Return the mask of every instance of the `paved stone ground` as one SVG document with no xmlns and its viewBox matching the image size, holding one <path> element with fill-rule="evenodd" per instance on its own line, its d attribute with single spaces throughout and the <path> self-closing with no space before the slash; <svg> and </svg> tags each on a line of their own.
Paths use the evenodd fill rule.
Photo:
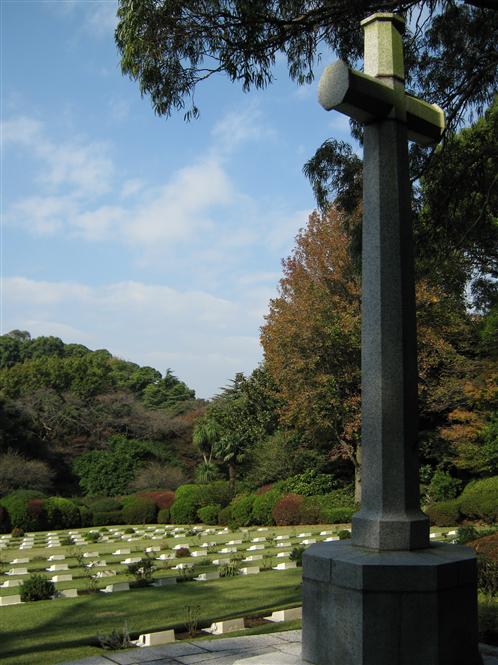
<svg viewBox="0 0 498 665">
<path fill-rule="evenodd" d="M 65 663 L 63 665 L 234 665 L 235 662 L 245 658 L 254 658 L 253 665 L 258 663 L 257 657 L 261 656 L 261 663 L 280 663 L 285 664 L 287 655 L 289 663 L 296 662 L 296 657 L 301 653 L 301 630 L 295 630 L 278 633 L 228 638 L 218 640 L 184 641 L 158 647 L 149 647 L 132 649 L 116 652 L 109 652 L 109 655 L 93 657 Z M 483 658 L 483 665 L 498 665 L 498 648 L 481 644 L 481 651 Z"/>
</svg>

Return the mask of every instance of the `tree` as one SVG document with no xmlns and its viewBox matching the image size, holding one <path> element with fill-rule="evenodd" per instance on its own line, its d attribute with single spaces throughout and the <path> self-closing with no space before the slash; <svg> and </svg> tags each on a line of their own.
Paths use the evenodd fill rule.
<svg viewBox="0 0 498 665">
<path fill-rule="evenodd" d="M 8 450 L 0 456 L 0 495 L 5 495 L 15 490 L 22 489 L 37 490 L 43 492 L 51 490 L 55 473 L 46 463 L 40 460 L 28 459 L 15 450 Z"/>
<path fill-rule="evenodd" d="M 280 282 L 280 295 L 270 302 L 270 310 L 261 332 L 261 342 L 264 350 L 265 364 L 275 383 L 281 405 L 279 411 L 281 423 L 299 432 L 302 447 L 320 450 L 324 456 L 337 460 L 346 459 L 352 463 L 356 471 L 356 491 L 358 497 L 360 484 L 358 448 L 359 423 L 360 319 L 360 284 L 351 256 L 349 239 L 344 230 L 344 213 L 332 207 L 326 215 L 311 214 L 307 228 L 298 234 L 293 254 L 283 262 L 284 275 Z"/>
<path fill-rule="evenodd" d="M 347 61 L 354 62 L 362 56 L 361 19 L 377 11 L 392 11 L 409 14 L 414 29 L 406 35 L 408 83 L 427 100 L 443 105 L 452 125 L 471 107 L 480 108 L 491 100 L 495 85 L 497 58 L 495 47 L 498 34 L 497 0 L 469 0 L 457 3 L 447 0 L 438 3 L 433 0 L 365 0 L 347 4 L 341 1 L 281 0 L 270 2 L 263 0 L 211 0 L 201 3 L 176 0 L 119 0 L 116 36 L 123 72 L 139 82 L 141 93 L 150 95 L 156 114 L 167 115 L 188 105 L 186 118 L 195 117 L 199 112 L 194 98 L 197 85 L 216 74 L 223 73 L 245 90 L 269 86 L 274 78 L 273 68 L 279 55 L 286 57 L 289 76 L 298 83 L 311 82 L 321 48 L 329 48 Z"/>
</svg>

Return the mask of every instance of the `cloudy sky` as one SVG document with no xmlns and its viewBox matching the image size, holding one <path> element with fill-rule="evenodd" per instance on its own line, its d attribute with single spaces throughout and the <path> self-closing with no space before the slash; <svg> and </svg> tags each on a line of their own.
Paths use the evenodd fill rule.
<svg viewBox="0 0 498 665">
<path fill-rule="evenodd" d="M 202 118 L 185 124 L 182 113 L 166 120 L 155 116 L 148 99 L 141 99 L 137 84 L 122 76 L 113 37 L 116 3 L 112 0 L 4 0 L 0 3 L 2 52 L 1 130 L 2 152 L 1 211 L 1 334 L 16 328 L 29 330 L 33 336 L 52 335 L 93 348 L 107 348 L 116 356 L 165 371 L 169 367 L 202 397 L 211 397 L 239 371 L 250 373 L 262 358 L 258 333 L 281 274 L 281 259 L 290 253 L 295 235 L 315 205 L 311 190 L 301 167 L 327 137 L 348 138 L 348 120 L 338 114 L 326 114 L 316 102 L 316 84 L 300 88 L 288 80 L 284 63 L 277 65 L 277 81 L 269 89 L 247 94 L 223 77 L 209 81 L 195 93 Z M 325 52 L 317 73 L 335 57 Z"/>
</svg>

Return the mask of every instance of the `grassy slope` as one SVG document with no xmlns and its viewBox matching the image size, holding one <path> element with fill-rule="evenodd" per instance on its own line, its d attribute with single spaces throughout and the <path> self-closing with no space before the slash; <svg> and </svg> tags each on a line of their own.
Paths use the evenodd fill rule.
<svg viewBox="0 0 498 665">
<path fill-rule="evenodd" d="M 24 605 L 0 608 L 0 656 L 2 665 L 32 665 L 35 652 L 37 665 L 48 665 L 102 653 L 100 648 L 91 645 L 98 633 L 108 633 L 123 626 L 125 619 L 134 638 L 140 633 L 168 628 L 185 623 L 185 605 L 199 605 L 201 625 L 208 625 L 213 621 L 226 617 L 248 615 L 281 607 L 296 605 L 301 602 L 301 569 L 285 571 L 261 573 L 256 576 L 230 578 L 203 583 L 185 583 L 170 587 L 138 589 L 131 592 L 105 595 L 98 594 L 57 601 L 41 601 Z"/>
</svg>

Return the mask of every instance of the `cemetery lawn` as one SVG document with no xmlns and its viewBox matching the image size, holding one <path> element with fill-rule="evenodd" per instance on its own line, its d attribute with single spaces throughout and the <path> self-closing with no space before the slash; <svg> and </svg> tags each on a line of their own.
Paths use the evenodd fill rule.
<svg viewBox="0 0 498 665">
<path fill-rule="evenodd" d="M 136 639 L 140 633 L 184 627 L 186 605 L 199 606 L 200 626 L 205 627 L 222 618 L 269 614 L 275 609 L 295 606 L 301 604 L 301 568 L 284 571 L 271 571 L 249 576 L 241 576 L 199 583 L 190 582 L 164 587 L 147 588 L 112 594 L 92 594 L 56 601 L 39 601 L 0 609 L 0 659 L 3 665 L 49 665 L 105 653 L 96 643 L 96 634 L 108 634 L 115 629 L 121 629 L 126 620 L 132 639 Z"/>
</svg>

